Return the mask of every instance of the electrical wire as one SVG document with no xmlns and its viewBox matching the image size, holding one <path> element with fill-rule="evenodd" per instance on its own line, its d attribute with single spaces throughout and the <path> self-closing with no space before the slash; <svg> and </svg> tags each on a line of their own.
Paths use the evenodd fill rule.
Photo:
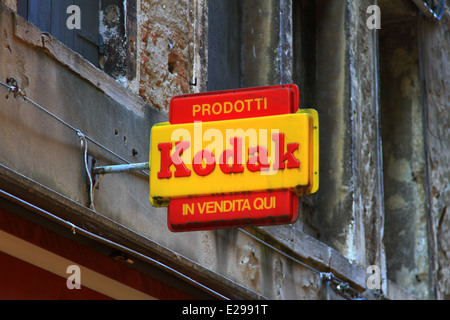
<svg viewBox="0 0 450 320">
<path fill-rule="evenodd" d="M 171 273 L 181 278 L 192 285 L 203 290 L 216 297 L 225 300 L 229 300 L 229 298 L 198 282 L 186 275 L 158 261 L 129 248 L 105 238 L 79 227 L 70 222 L 59 217 L 32 204 L 0 189 L 0 196 L 23 206 L 27 209 L 36 212 L 42 216 L 49 218 L 53 221 L 66 226 L 75 234 L 79 234 L 107 245 L 110 247 L 128 254 L 134 257 L 159 267 L 170 273 Z"/>
<path fill-rule="evenodd" d="M 81 146 L 84 150 L 84 161 L 86 173 L 88 177 L 89 183 L 89 192 L 90 208 L 95 211 L 94 196 L 94 189 L 92 176 L 88 164 L 88 157 L 87 153 L 88 149 L 87 142 L 88 140 L 96 145 L 105 151 L 111 154 L 127 164 L 131 164 L 132 163 L 101 144 L 84 133 L 45 108 L 27 96 L 25 92 L 18 86 L 17 81 L 13 78 L 8 78 L 6 83 L 0 81 L 0 85 L 1 85 L 8 89 L 9 94 L 13 92 L 15 99 L 18 96 L 22 97 L 25 101 L 27 101 L 32 105 L 51 117 L 70 129 L 76 133 L 80 141 Z M 139 171 L 143 174 L 149 176 L 149 174 L 143 171 Z"/>
<path fill-rule="evenodd" d="M 93 189 L 94 191 L 93 181 L 91 173 L 89 169 L 88 162 L 88 155 L 87 151 L 88 151 L 87 141 L 85 136 L 81 131 L 77 131 L 77 134 L 79 138 L 81 144 L 81 148 L 84 149 L 84 155 L 83 160 L 84 158 L 85 169 L 88 177 L 89 183 L 89 190 L 90 204 L 90 208 L 94 211 L 95 211 L 94 198 Z"/>
<path fill-rule="evenodd" d="M 8 90 L 9 94 L 13 93 L 15 98 L 19 96 L 59 122 L 75 132 L 80 140 L 81 146 L 84 150 L 84 158 L 85 166 L 90 182 L 90 197 L 91 201 L 90 208 L 95 212 L 94 199 L 95 188 L 104 176 L 103 174 L 93 186 L 92 184 L 92 178 L 88 169 L 87 162 L 87 139 L 101 148 L 125 162 L 131 164 L 130 162 L 86 135 L 76 128 L 43 107 L 28 97 L 25 92 L 18 87 L 17 83 L 13 78 L 7 79 L 11 84 L 0 81 L 0 85 L 4 86 Z M 60 221 L 62 221 L 70 226 L 73 232 L 82 230 L 82 231 L 99 239 L 110 242 L 111 241 L 91 233 L 88 231 L 74 225 L 70 222 L 62 219 L 47 212 L 45 214 L 51 216 Z M 143 255 L 137 252 L 132 252 L 143 257 L 147 260 L 150 260 L 167 268 L 171 268 L 164 265 L 157 261 Z M 265 299 L 268 299 L 262 295 L 252 291 L 248 288 L 245 289 Z M 168 248 L 164 248 L 178 256 L 182 256 L 182 255 Z M 229 299 L 215 292 L 215 295 L 224 299 Z M 28 203 L 28 205 L 43 212 L 43 210 Z M 184 277 L 190 279 L 188 276 L 184 275 L 173 269 L 174 272 L 178 273 Z M 130 249 L 114 243 L 114 245 L 121 246 L 126 251 L 130 251 Z M 221 276 L 229 281 L 239 285 L 235 282 L 221 275 Z M 205 287 L 194 280 L 191 280 L 200 286 Z M 150 174 L 140 170 L 141 173 L 148 175 Z M 185 257 L 184 258 L 195 264 L 195 262 Z M 23 202 L 24 201 L 11 195 L 9 195 Z M 211 291 L 214 292 L 212 289 L 206 288 Z M 4 193 L 0 189 L 0 193 Z"/>
<path fill-rule="evenodd" d="M 325 273 L 314 268 L 308 265 L 288 254 L 273 246 L 241 228 L 238 228 L 239 231 L 243 233 L 274 251 L 282 255 L 288 259 L 310 270 L 319 275 L 320 279 L 325 281 L 336 282 L 336 287 L 340 292 L 344 293 L 345 290 L 350 290 L 354 295 L 358 296 L 358 300 L 366 300 L 366 298 L 360 294 L 357 290 L 353 289 L 348 283 L 340 279 L 330 272 Z"/>
<path fill-rule="evenodd" d="M 46 109 L 36 102 L 28 97 L 25 92 L 16 85 L 8 84 L 0 81 L 0 85 L 1 85 L 8 89 L 8 91 L 14 93 L 15 98 L 18 95 L 22 97 L 23 99 L 53 118 L 73 131 L 78 134 L 79 132 L 82 133 L 82 131 L 76 128 Z M 119 155 L 87 135 L 83 133 L 84 137 L 88 140 L 93 143 L 100 148 L 114 156 L 127 164 L 131 164 L 132 163 Z M 149 176 L 149 174 L 143 171 L 140 172 L 143 174 Z M 11 79 L 15 81 L 14 79 L 10 78 Z"/>
<path fill-rule="evenodd" d="M 13 93 L 15 98 L 19 96 L 59 122 L 75 132 L 80 140 L 81 146 L 84 150 L 84 161 L 90 184 L 90 208 L 95 212 L 94 199 L 94 190 L 103 176 L 93 185 L 92 177 L 88 168 L 87 159 L 87 140 L 88 140 L 119 159 L 129 164 L 132 164 L 130 162 L 83 133 L 78 129 L 68 123 L 43 107 L 28 97 L 25 92 L 18 87 L 17 82 L 10 77 L 7 84 L 0 81 L 0 85 L 1 85 L 8 89 L 9 93 Z M 336 284 L 336 289 L 342 293 L 345 293 L 346 289 L 350 291 L 360 299 L 365 300 L 365 297 L 361 295 L 358 291 L 352 288 L 347 282 L 343 281 L 331 273 L 324 273 L 308 265 L 293 257 L 246 231 L 238 227 L 239 231 L 259 242 L 270 249 L 275 251 L 294 262 L 314 272 L 319 275 L 321 280 L 333 282 Z M 76 226 L 55 216 L 58 219 L 71 226 L 72 229 L 88 233 L 93 236 L 109 242 L 109 240 L 102 238 Z M 146 258 L 147 259 L 152 259 L 134 251 L 133 254 L 137 254 Z M 115 246 L 120 246 L 125 250 L 132 250 L 114 243 Z M 148 173 L 141 171 L 141 173 L 148 175 Z M 326 287 L 329 288 L 329 283 Z M 178 273 L 175 269 L 174 271 Z"/>
</svg>

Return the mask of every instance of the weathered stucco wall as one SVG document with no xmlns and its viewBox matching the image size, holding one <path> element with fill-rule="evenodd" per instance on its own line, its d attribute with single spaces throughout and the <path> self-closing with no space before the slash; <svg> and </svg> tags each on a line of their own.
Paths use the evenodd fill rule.
<svg viewBox="0 0 450 320">
<path fill-rule="evenodd" d="M 433 268 L 433 274 L 435 278 L 436 296 L 441 299 L 450 299 L 450 160 L 450 22 L 449 7 L 441 22 L 432 22 L 422 19 L 420 25 L 420 38 L 423 79 L 422 90 L 425 115 L 424 124 L 427 143 L 428 177 L 428 187 L 430 199 L 430 237 Z"/>
<path fill-rule="evenodd" d="M 382 29 L 380 33 L 380 42 L 382 115 L 381 124 L 383 142 L 384 180 L 384 199 L 386 212 L 384 244 L 386 248 L 387 276 L 391 279 L 421 298 L 443 298 L 448 295 L 448 274 L 446 256 L 440 238 L 440 228 L 445 229 L 445 210 L 448 200 L 448 164 L 448 151 L 449 147 L 439 134 L 448 135 L 449 124 L 444 111 L 449 106 L 448 79 L 450 66 L 448 62 L 449 43 L 448 32 L 448 10 L 441 21 L 432 20 L 423 16 L 411 1 L 379 1 L 382 11 Z"/>
<path fill-rule="evenodd" d="M 425 161 L 422 125 L 422 107 L 420 101 L 420 79 L 418 65 L 418 53 L 415 21 L 407 21 L 393 23 L 382 31 L 380 49 L 381 53 L 382 133 L 383 142 L 384 188 L 386 222 L 384 242 L 385 241 L 388 276 L 403 286 L 409 288 L 415 288 L 415 293 L 425 298 L 429 293 L 429 257 L 427 231 L 427 201 L 425 185 Z"/>
<path fill-rule="evenodd" d="M 152 208 L 148 200 L 149 187 L 147 177 L 139 174 L 105 175 L 95 192 L 95 207 L 99 215 L 117 222 L 155 244 L 162 255 L 187 269 L 200 266 L 219 279 L 228 279 L 230 285 L 245 287 L 251 297 L 278 299 L 317 299 L 326 297 L 323 280 L 317 271 L 332 272 L 361 292 L 365 291 L 366 267 L 375 264 L 381 268 L 383 294 L 389 298 L 405 298 L 390 281 L 385 252 L 385 208 L 400 204 L 397 198 L 383 194 L 382 152 L 395 154 L 394 146 L 381 147 L 380 87 L 378 31 L 366 28 L 367 8 L 373 2 L 369 0 L 342 2 L 323 0 L 316 1 L 314 34 L 316 47 L 313 70 L 308 101 L 315 103 L 321 118 L 321 186 L 318 194 L 303 199 L 299 222 L 292 226 L 284 226 L 175 234 L 168 231 L 165 209 Z M 27 95 L 83 132 L 132 162 L 148 161 L 150 128 L 153 124 L 167 120 L 169 101 L 175 95 L 205 91 L 207 82 L 207 12 L 205 0 L 169 1 L 139 0 L 137 13 L 136 78 L 120 81 L 131 90 L 126 90 L 111 78 L 106 78 L 86 67 L 81 56 L 63 50 L 56 40 L 23 23 L 17 28 L 18 17 L 2 6 L 0 14 L 0 81 L 13 76 Z M 411 251 L 422 265 L 405 271 L 399 268 L 397 282 L 422 297 L 434 297 L 426 291 L 436 289 L 438 298 L 450 298 L 450 208 L 450 137 L 449 95 L 450 89 L 450 39 L 447 22 L 435 23 L 422 19 L 420 24 L 421 40 L 416 47 L 420 59 L 412 60 L 394 45 L 387 59 L 394 71 L 399 69 L 406 74 L 404 81 L 392 80 L 401 96 L 393 104 L 411 100 L 411 123 L 420 122 L 424 108 L 423 128 L 408 124 L 407 134 L 414 133 L 416 153 L 426 149 L 426 157 L 417 161 L 418 167 L 409 171 L 408 182 L 421 183 L 420 198 L 425 207 L 429 199 L 430 211 L 422 210 L 412 223 L 421 228 L 410 228 L 413 241 L 420 240 Z M 82 149 L 77 135 L 25 102 L 3 92 L 0 96 L 0 163 L 84 206 L 89 205 Z M 103 165 L 120 163 L 118 159 L 89 143 L 88 150 Z M 388 163 L 383 174 L 398 177 L 397 162 Z M 398 10 L 391 2 L 379 1 L 389 13 Z M 408 0 L 400 3 L 407 5 L 415 20 L 417 12 Z M 405 217 L 411 208 L 400 203 Z M 7 0 L 8 6 L 15 11 L 15 1 Z M 28 38 L 25 42 L 16 35 L 18 31 Z M 293 44 L 287 42 L 286 58 Z M 290 75 L 290 71 L 281 68 L 278 72 Z M 390 246 L 391 254 L 395 255 L 396 246 Z M 406 168 L 413 163 L 406 161 Z M 397 93 L 394 84 L 391 91 Z"/>
<path fill-rule="evenodd" d="M 192 68 L 193 68 L 193 41 L 194 31 L 192 25 L 193 12 L 195 8 L 191 7 L 191 1 L 167 1 L 141 0 L 138 21 L 140 48 L 138 59 L 140 66 L 140 76 L 139 95 L 155 108 L 167 112 L 170 100 L 174 95 L 186 94 L 190 92 L 190 83 L 194 83 Z"/>
<path fill-rule="evenodd" d="M 246 287 L 251 297 L 258 297 L 294 299 L 299 298 L 316 299 L 320 297 L 321 285 L 319 274 L 281 253 L 287 250 L 282 246 L 279 252 L 239 230 L 227 230 L 173 234 L 167 228 L 166 210 L 154 208 L 149 203 L 149 189 L 147 177 L 141 174 L 125 174 L 105 175 L 94 192 L 94 202 L 97 216 L 114 221 L 156 244 L 161 253 L 172 257 L 174 263 L 181 260 L 190 265 L 197 265 L 207 269 L 219 279 L 223 277 L 238 287 Z M 21 28 L 28 27 L 35 31 L 32 26 L 1 6 L 0 17 L 1 44 L 0 49 L 0 76 L 2 80 L 11 77 L 16 79 L 20 88 L 32 99 L 80 131 L 131 162 L 143 162 L 148 160 L 150 127 L 156 123 L 166 121 L 168 116 L 148 106 L 141 113 L 127 105 L 133 101 L 124 101 L 124 106 L 104 93 L 101 87 L 108 85 L 119 90 L 119 84 L 112 79 L 106 80 L 97 86 L 70 69 L 75 65 L 81 67 L 85 62 L 76 54 L 56 45 L 57 39 L 48 38 L 43 43 L 39 32 L 29 32 L 26 43 L 15 34 L 17 21 L 21 21 Z M 1 164 L 77 203 L 89 206 L 83 150 L 77 133 L 22 99 L 11 94 L 7 95 L 7 90 L 2 88 L 0 107 Z M 88 152 L 99 161 L 97 165 L 122 163 L 116 157 L 88 141 Z M 311 256 L 322 255 L 321 269 L 330 270 L 335 261 L 341 261 L 339 253 L 325 247 L 311 253 Z M 364 273 L 358 269 L 357 284 L 362 288 L 364 281 Z M 353 268 L 350 264 L 343 268 L 338 268 L 343 275 Z M 50 54 L 56 46 L 61 51 L 56 55 Z M 66 57 L 67 61 L 57 61 L 60 55 Z"/>
<path fill-rule="evenodd" d="M 350 84 L 351 100 L 350 100 L 354 150 L 353 158 L 355 162 L 353 174 L 354 191 L 353 202 L 354 218 L 353 228 L 354 236 L 349 238 L 349 251 L 353 258 L 366 267 L 370 265 L 380 266 L 381 274 L 385 278 L 386 273 L 384 245 L 382 241 L 384 232 L 384 207 L 383 184 L 382 157 L 380 129 L 379 65 L 378 48 L 378 30 L 367 28 L 367 19 L 369 15 L 366 10 L 374 1 L 351 1 L 349 17 L 350 21 L 349 44 L 350 73 L 351 77 Z"/>
</svg>

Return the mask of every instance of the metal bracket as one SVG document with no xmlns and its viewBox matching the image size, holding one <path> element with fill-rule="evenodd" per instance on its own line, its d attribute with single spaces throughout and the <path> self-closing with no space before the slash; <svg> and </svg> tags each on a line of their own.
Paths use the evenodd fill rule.
<svg viewBox="0 0 450 320">
<path fill-rule="evenodd" d="M 129 172 L 145 170 L 149 170 L 149 164 L 150 163 L 146 162 L 144 163 L 128 164 L 107 166 L 93 167 L 92 170 L 93 175 L 105 174 L 112 173 Z"/>
</svg>

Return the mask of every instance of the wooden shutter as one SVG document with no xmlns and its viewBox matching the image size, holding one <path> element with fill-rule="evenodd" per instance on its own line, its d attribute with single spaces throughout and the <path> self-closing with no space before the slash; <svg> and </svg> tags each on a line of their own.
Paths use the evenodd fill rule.
<svg viewBox="0 0 450 320">
<path fill-rule="evenodd" d="M 18 0 L 17 5 L 19 14 L 40 28 L 42 31 L 51 33 L 56 38 L 73 50 L 79 53 L 96 66 L 98 66 L 99 58 L 99 50 L 101 40 L 99 34 L 99 0 Z M 76 5 L 80 7 L 81 13 L 81 29 L 71 29 L 67 28 L 67 20 L 73 13 L 67 13 L 67 8 L 71 5 Z"/>
</svg>

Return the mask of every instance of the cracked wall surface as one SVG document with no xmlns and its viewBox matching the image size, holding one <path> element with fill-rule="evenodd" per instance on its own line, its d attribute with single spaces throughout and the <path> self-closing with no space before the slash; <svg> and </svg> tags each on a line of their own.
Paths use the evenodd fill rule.
<svg viewBox="0 0 450 320">
<path fill-rule="evenodd" d="M 430 236 L 432 241 L 433 259 L 433 275 L 435 276 L 437 297 L 441 299 L 450 299 L 450 191 L 450 133 L 450 29 L 450 17 L 447 13 L 439 24 L 428 21 L 421 21 L 420 27 L 421 37 L 424 81 L 423 87 L 425 114 L 425 131 L 427 142 L 428 177 L 430 204 Z"/>
<path fill-rule="evenodd" d="M 308 42 L 318 51 L 301 48 L 306 60 L 315 67 L 303 68 L 309 77 L 304 77 L 308 106 L 319 109 L 321 124 L 321 185 L 318 195 L 302 198 L 300 221 L 293 225 L 252 229 L 254 233 L 281 250 L 275 250 L 239 230 L 221 230 L 184 234 L 173 234 L 167 231 L 165 210 L 152 208 L 148 202 L 148 182 L 131 176 L 110 176 L 102 180 L 96 198 L 99 212 L 176 253 L 174 260 L 184 257 L 262 296 L 273 299 L 317 299 L 325 297 L 320 275 L 297 261 L 307 262 L 323 272 L 331 270 L 363 292 L 367 266 L 374 264 L 381 266 L 384 293 L 390 298 L 402 296 L 397 293 L 388 296 L 391 280 L 420 297 L 450 299 L 450 105 L 450 37 L 448 20 L 433 22 L 418 16 L 417 8 L 408 0 L 394 2 L 379 0 L 384 21 L 379 32 L 368 30 L 366 26 L 368 0 L 342 2 L 321 0 L 308 21 L 315 39 Z M 148 160 L 148 129 L 155 123 L 167 120 L 169 101 L 173 96 L 206 90 L 208 63 L 205 0 L 173 1 L 139 0 L 136 14 L 136 39 L 132 50 L 136 57 L 136 77 L 128 80 L 120 68 L 113 67 L 120 83 L 140 100 L 112 98 L 104 95 L 106 81 L 91 76 L 87 81 L 68 69 L 81 65 L 81 57 L 67 63 L 48 54 L 42 43 L 54 46 L 55 40 L 30 27 L 26 42 L 18 39 L 12 14 L 2 10 L 0 70 L 2 77 L 13 76 L 29 95 L 67 119 L 107 142 L 112 148 L 135 162 Z M 54 131 L 58 138 L 50 141 L 36 119 L 50 128 L 52 124 L 37 112 L 29 112 L 19 102 L 10 97 L 0 105 L 15 105 L 2 113 L 0 132 L 7 138 L 2 144 L 2 162 L 80 203 L 87 204 L 79 142 L 61 129 Z M 389 88 L 385 118 L 380 118 L 378 84 Z M 102 11 L 104 25 L 116 23 L 121 12 L 113 6 Z M 391 31 L 389 49 L 378 54 L 378 38 Z M 390 76 L 381 79 L 378 69 L 379 59 L 383 59 Z M 59 94 L 59 105 L 49 96 L 39 95 L 49 90 Z M 290 46 L 301 46 L 285 40 L 285 60 L 291 55 Z M 285 80 L 292 70 L 283 70 L 282 60 L 275 60 Z M 124 44 L 112 34 L 106 41 L 111 46 Z M 67 161 L 54 160 L 60 150 L 67 151 Z M 15 148 L 22 141 L 33 157 Z M 16 10 L 15 0 L 2 0 L 12 11 Z M 267 69 L 260 69 L 275 82 L 279 77 Z M 410 28 L 396 28 L 394 24 L 408 21 Z M 140 112 L 130 112 L 135 102 L 139 101 Z M 114 161 L 94 150 L 107 164 Z M 259 20 L 260 36 L 264 36 L 264 22 Z M 95 119 L 101 119 L 107 112 L 108 116 L 99 127 Z M 311 7 L 299 6 L 295 10 L 311 10 Z M 117 60 L 128 59 L 123 51 Z M 64 173 L 69 163 L 73 171 Z M 416 27 L 419 33 L 411 36 Z"/>
<path fill-rule="evenodd" d="M 184 1 L 180 0 L 165 2 L 149 0 L 141 0 L 138 17 L 139 27 L 139 37 L 141 50 L 137 60 L 140 65 L 139 95 L 152 106 L 164 112 L 168 112 L 169 103 L 171 98 L 176 95 L 186 94 L 190 92 L 190 83 L 192 79 L 193 51 L 193 31 L 191 23 L 192 13 L 191 1 Z"/>
</svg>

